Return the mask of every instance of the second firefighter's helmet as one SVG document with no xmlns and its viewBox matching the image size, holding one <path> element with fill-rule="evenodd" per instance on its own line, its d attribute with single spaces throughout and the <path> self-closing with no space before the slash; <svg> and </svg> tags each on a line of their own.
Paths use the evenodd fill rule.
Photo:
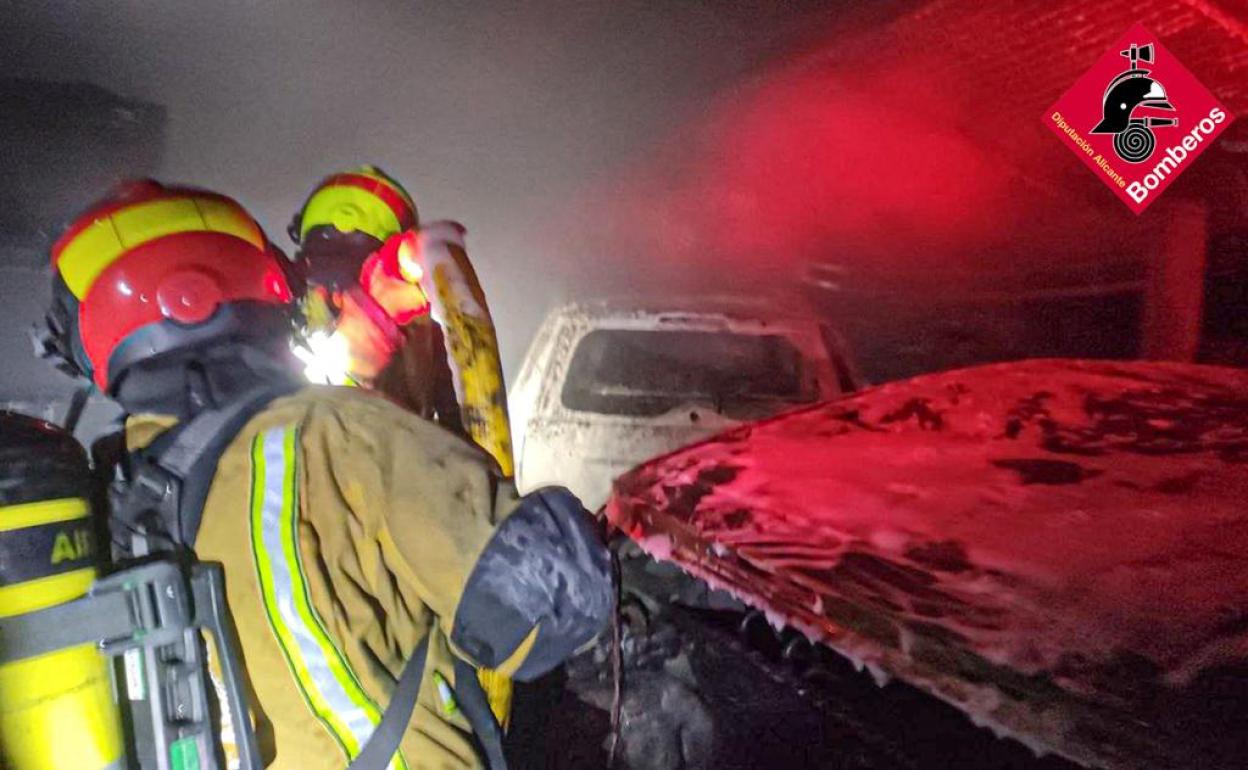
<svg viewBox="0 0 1248 770">
<path fill-rule="evenodd" d="M 285 258 L 272 246 L 254 219 L 235 200 L 206 190 L 165 186 L 149 180 L 125 183 L 74 221 L 53 246 L 51 256 L 54 273 L 52 304 L 48 315 L 47 354 L 60 358 L 64 368 L 92 379 L 102 391 L 113 393 L 129 366 L 146 361 L 190 353 L 206 345 L 284 334 L 289 328 L 292 296 L 280 261 Z"/>
<path fill-rule="evenodd" d="M 330 175 L 319 182 L 289 226 L 288 232 L 294 243 L 301 244 L 318 231 L 329 229 L 341 234 L 360 233 L 370 236 L 380 244 L 390 236 L 418 225 L 418 214 L 414 201 L 401 184 L 375 166 L 365 165 L 354 170 Z"/>
<path fill-rule="evenodd" d="M 397 181 L 375 166 L 363 166 L 351 171 L 333 174 L 320 181 L 290 223 L 288 233 L 297 246 L 295 269 L 301 285 L 305 278 L 311 284 L 335 288 L 345 288 L 358 282 L 360 270 L 366 258 L 392 236 L 418 226 L 418 213 L 413 199 Z"/>
</svg>

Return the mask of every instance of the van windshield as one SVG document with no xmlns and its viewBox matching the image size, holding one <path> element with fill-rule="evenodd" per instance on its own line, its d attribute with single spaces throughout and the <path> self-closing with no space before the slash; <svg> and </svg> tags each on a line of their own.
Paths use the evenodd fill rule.
<svg viewBox="0 0 1248 770">
<path fill-rule="evenodd" d="M 601 329 L 584 335 L 573 356 L 561 394 L 566 409 L 616 415 L 653 416 L 688 404 L 702 404 L 728 414 L 736 406 L 761 401 L 797 403 L 812 401 L 816 395 L 804 376 L 802 356 L 790 340 L 778 335 L 752 335 L 712 331 Z"/>
</svg>

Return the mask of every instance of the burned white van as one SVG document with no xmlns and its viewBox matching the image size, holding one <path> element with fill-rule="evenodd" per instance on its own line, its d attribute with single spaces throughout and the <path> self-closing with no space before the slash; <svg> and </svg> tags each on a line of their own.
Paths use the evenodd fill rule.
<svg viewBox="0 0 1248 770">
<path fill-rule="evenodd" d="M 568 486 L 592 511 L 606 501 L 612 479 L 643 461 L 740 424 L 855 390 L 860 384 L 839 336 L 814 318 L 764 313 L 760 305 L 720 300 L 693 300 L 642 309 L 640 303 L 619 301 L 572 305 L 556 309 L 547 317 L 529 349 L 510 396 L 518 482 L 523 490 L 555 483 Z"/>
</svg>

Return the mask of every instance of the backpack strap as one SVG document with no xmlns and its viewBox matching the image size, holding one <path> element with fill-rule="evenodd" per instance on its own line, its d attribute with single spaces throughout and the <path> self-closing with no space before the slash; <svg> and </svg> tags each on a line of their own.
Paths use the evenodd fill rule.
<svg viewBox="0 0 1248 770">
<path fill-rule="evenodd" d="M 477 669 L 463 659 L 456 657 L 454 663 L 456 685 L 454 691 L 458 705 L 470 724 L 477 740 L 479 753 L 483 756 L 488 770 L 507 770 L 507 764 L 503 749 L 503 734 L 501 726 L 492 711 L 488 697 L 479 681 Z"/>
<path fill-rule="evenodd" d="M 202 520 L 203 508 L 220 456 L 246 422 L 275 399 L 295 391 L 299 386 L 293 382 L 256 389 L 234 400 L 223 408 L 206 410 L 166 431 L 146 448 L 131 454 L 129 478 L 113 486 L 112 517 L 138 541 L 126 549 L 139 556 L 155 550 L 166 550 L 193 546 Z"/>
<path fill-rule="evenodd" d="M 386 770 L 399 747 L 414 710 L 421 687 L 430 638 L 426 636 L 417 646 L 406 663 L 390 699 L 379 722 L 353 761 L 347 766 L 346 770 Z"/>
<path fill-rule="evenodd" d="M 385 770 L 398 750 L 417 701 L 423 677 L 430 637 L 426 636 L 417 646 L 406 663 L 380 721 L 353 761 L 347 766 L 346 770 Z M 488 700 L 479 682 L 476 669 L 466 662 L 457 658 L 454 665 L 456 685 L 453 691 L 456 703 L 473 728 L 478 750 L 488 770 L 506 770 L 507 766 L 502 746 L 502 732 L 490 709 Z"/>
</svg>

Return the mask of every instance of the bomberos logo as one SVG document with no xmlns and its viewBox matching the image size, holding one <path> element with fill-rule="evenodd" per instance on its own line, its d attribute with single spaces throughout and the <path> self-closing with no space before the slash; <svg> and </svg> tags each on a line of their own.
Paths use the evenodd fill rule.
<svg viewBox="0 0 1248 770">
<path fill-rule="evenodd" d="M 1137 24 L 1083 76 L 1046 114 L 1044 120 L 1134 212 L 1141 213 L 1233 120 L 1226 108 L 1143 27 Z"/>
</svg>

